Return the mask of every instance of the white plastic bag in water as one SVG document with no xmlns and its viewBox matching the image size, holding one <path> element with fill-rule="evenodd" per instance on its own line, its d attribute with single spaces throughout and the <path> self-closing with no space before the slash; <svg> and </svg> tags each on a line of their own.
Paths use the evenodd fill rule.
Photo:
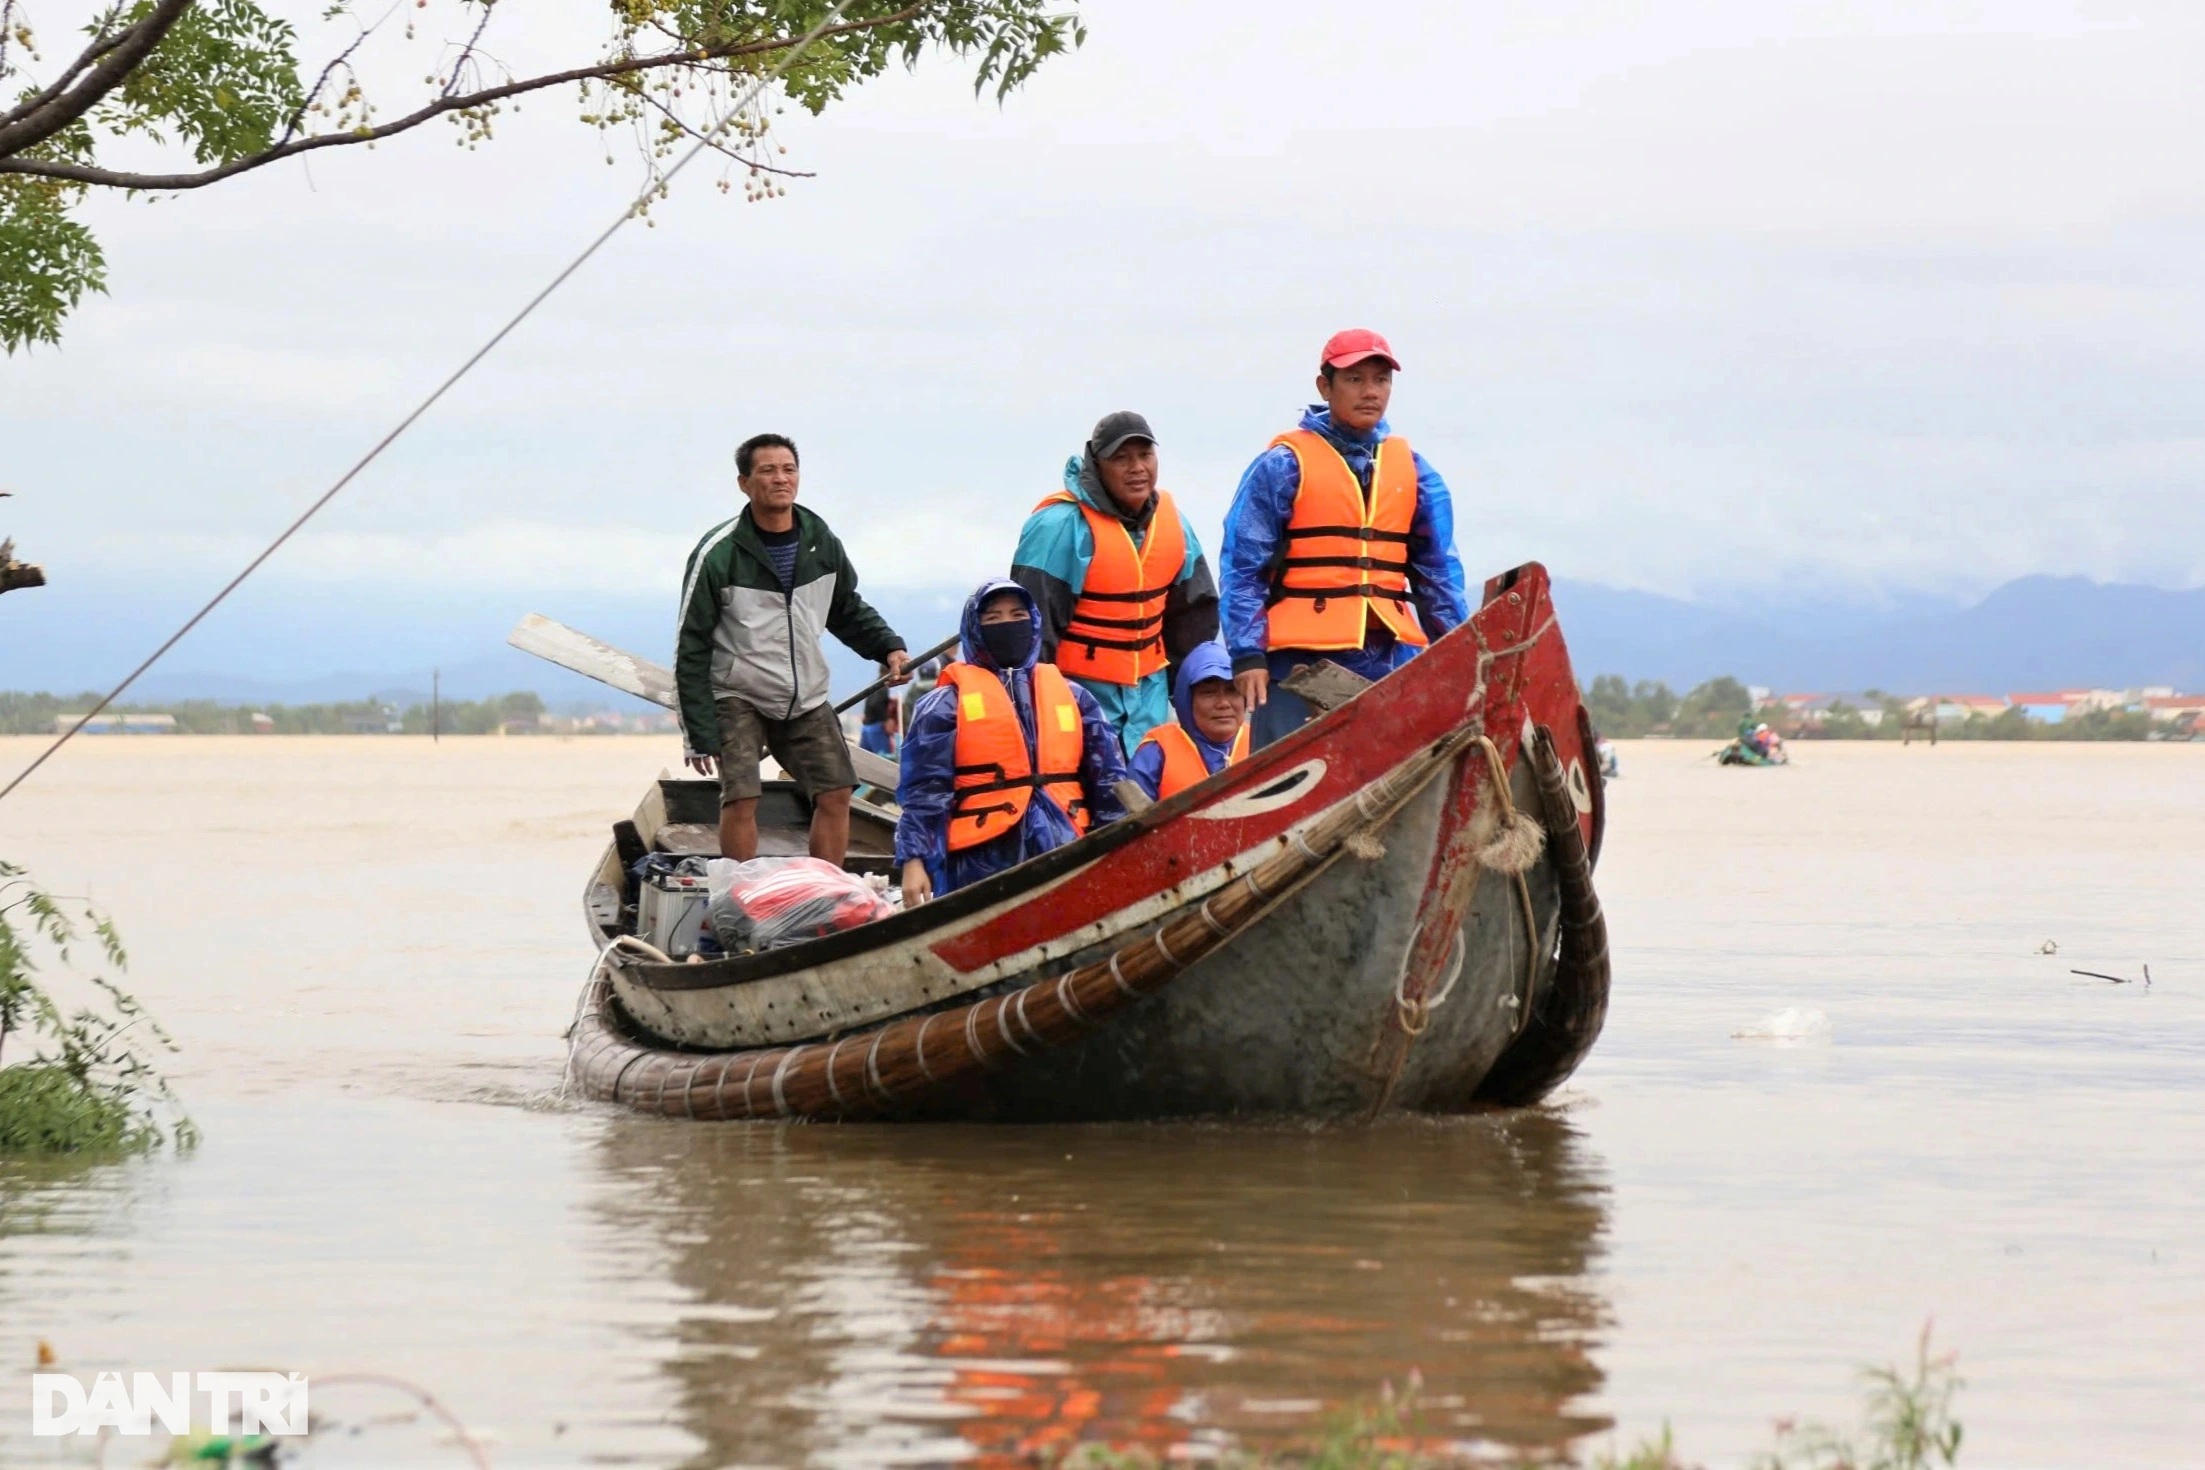
<svg viewBox="0 0 2205 1470">
<path fill-rule="evenodd" d="M 1797 1045 L 1828 1040 L 1832 1031 L 1828 1016 L 1820 1009 L 1788 1007 L 1768 1014 L 1757 1021 L 1732 1033 L 1733 1038 L 1773 1042 L 1779 1045 Z"/>
</svg>

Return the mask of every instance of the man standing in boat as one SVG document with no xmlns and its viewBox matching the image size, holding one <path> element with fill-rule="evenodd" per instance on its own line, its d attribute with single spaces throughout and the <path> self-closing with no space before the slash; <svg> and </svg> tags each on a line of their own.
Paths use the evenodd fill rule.
<svg viewBox="0 0 2205 1470">
<path fill-rule="evenodd" d="M 744 861 L 756 856 L 761 748 L 769 749 L 813 802 L 810 855 L 840 864 L 847 851 L 855 774 L 840 723 L 829 704 L 830 676 L 820 637 L 829 632 L 863 657 L 880 662 L 892 682 L 903 682 L 906 644 L 857 592 L 857 576 L 842 545 L 820 517 L 797 505 L 800 466 L 794 441 L 776 433 L 748 438 L 737 450 L 738 484 L 750 505 L 706 535 L 689 557 L 684 578 L 674 672 L 690 767 L 709 776 L 717 765 L 721 785 L 720 842 L 722 855 Z"/>
<path fill-rule="evenodd" d="M 895 851 L 907 907 L 971 884 L 1061 846 L 1125 813 L 1116 786 L 1127 777 L 1118 740 L 1094 696 L 1039 658 L 1041 618 L 1033 596 L 1016 582 L 993 579 L 969 598 L 962 618 L 963 661 L 942 669 L 938 687 L 919 702 L 910 720 L 903 752 Z"/>
<path fill-rule="evenodd" d="M 1215 580 L 1190 523 L 1159 484 L 1156 436 L 1142 415 L 1123 410 L 1102 418 L 1081 453 L 1066 462 L 1062 488 L 1037 505 L 1026 522 L 1013 558 L 1011 577 L 1032 594 L 1042 614 L 1040 660 L 1054 664 L 1095 698 L 1129 756 L 1149 730 L 1172 721 L 1171 668 L 1218 633 L 1218 595 Z"/>
<path fill-rule="evenodd" d="M 1259 749 L 1309 720 L 1308 705 L 1276 684 L 1301 667 L 1325 658 L 1375 682 L 1470 615 L 1464 576 L 1454 544 L 1451 498 L 1442 476 L 1391 431 L 1386 419 L 1397 360 L 1383 336 L 1358 328 L 1336 334 L 1323 346 L 1316 386 L 1321 402 L 1308 408 L 1296 429 L 1280 435 L 1245 472 L 1225 522 L 1221 564 L 1225 635 L 1239 686 L 1253 713 L 1253 745 Z"/>
</svg>

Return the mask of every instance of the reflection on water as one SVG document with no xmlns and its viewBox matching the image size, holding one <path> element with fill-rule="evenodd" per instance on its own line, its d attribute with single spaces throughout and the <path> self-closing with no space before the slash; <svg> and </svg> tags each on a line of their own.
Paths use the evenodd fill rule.
<svg viewBox="0 0 2205 1470">
<path fill-rule="evenodd" d="M 1607 1190 L 1582 1138 L 1563 1116 L 1542 1113 L 1355 1132 L 1195 1127 L 924 1129 L 693 1127 L 624 1119 L 602 1137 L 606 1188 L 598 1207 L 631 1272 L 651 1253 L 691 1304 L 678 1310 L 662 1352 L 681 1424 L 702 1443 L 695 1466 L 745 1462 L 1021 1464 L 1086 1439 L 1167 1450 L 1228 1435 L 1256 1445 L 1307 1432 L 1320 1409 L 1420 1371 L 1433 1436 L 1542 1453 L 1607 1422 L 1573 1407 L 1602 1382 L 1588 1351 L 1607 1314 L 1585 1277 L 1602 1250 Z"/>
</svg>

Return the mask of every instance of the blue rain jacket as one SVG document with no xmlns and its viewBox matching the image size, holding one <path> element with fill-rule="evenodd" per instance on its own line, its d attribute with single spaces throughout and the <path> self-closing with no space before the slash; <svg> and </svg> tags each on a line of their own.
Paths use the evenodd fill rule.
<svg viewBox="0 0 2205 1470">
<path fill-rule="evenodd" d="M 1036 789 L 1020 827 L 989 842 L 950 854 L 945 844 L 953 792 L 958 692 L 946 684 L 926 694 L 915 707 L 904 741 L 897 798 L 902 810 L 895 833 L 895 859 L 899 868 L 912 857 L 923 860 L 937 895 L 946 894 L 1076 840 L 1079 835 L 1068 817 L 1045 792 Z M 1083 719 L 1082 785 L 1096 826 L 1126 815 L 1115 785 L 1127 775 L 1117 738 L 1094 699 L 1078 684 L 1070 685 Z M 1016 582 L 998 578 L 982 585 L 967 602 L 961 624 L 964 661 L 1000 673 L 979 635 L 979 617 L 984 601 L 1002 591 L 1016 592 L 1025 600 L 1036 630 L 1035 645 L 1024 666 L 1007 679 L 1031 758 L 1035 747 L 1031 670 L 1038 661 L 1040 616 L 1031 594 Z"/>
<path fill-rule="evenodd" d="M 1078 506 L 1059 502 L 1043 506 L 1028 517 L 1012 560 L 1011 577 L 1031 592 L 1042 612 L 1042 660 L 1055 662 L 1058 645 L 1094 555 L 1094 536 Z M 1191 648 L 1218 637 L 1218 589 L 1192 525 L 1182 509 L 1180 516 L 1186 556 L 1166 600 L 1163 632 L 1167 657 L 1175 666 Z M 1171 669 L 1167 666 L 1132 687 L 1070 677 L 1093 695 L 1115 730 L 1128 756 L 1149 730 L 1171 718 Z M 1067 460 L 1062 485 L 1078 499 L 1108 515 L 1119 515 L 1087 453 Z M 1128 523 L 1137 545 L 1145 543 L 1147 525 Z"/>
<path fill-rule="evenodd" d="M 1299 465 L 1292 450 L 1281 444 L 1267 449 L 1245 472 L 1226 517 L 1221 552 L 1223 632 L 1237 672 L 1268 666 L 1275 681 L 1314 655 L 1267 648 L 1267 602 L 1300 484 Z M 1419 454 L 1413 455 L 1420 493 L 1408 544 L 1411 600 L 1428 635 L 1435 639 L 1459 625 L 1470 613 L 1464 573 L 1455 548 L 1451 496 L 1440 474 Z M 1369 475 L 1378 442 L 1391 433 L 1385 421 L 1370 435 L 1356 435 L 1334 427 L 1327 409 L 1319 405 L 1306 410 L 1298 427 L 1324 435 L 1360 479 Z M 1364 649 L 1319 654 L 1371 680 L 1382 678 L 1417 652 L 1412 646 L 1400 645 L 1374 618 Z"/>
<path fill-rule="evenodd" d="M 1231 681 L 1233 677 L 1232 661 L 1223 646 L 1211 641 L 1192 650 L 1181 665 L 1174 685 L 1173 704 L 1178 724 L 1191 736 L 1211 775 L 1228 764 L 1231 746 L 1214 744 L 1205 738 L 1195 722 L 1191 701 L 1194 685 L 1209 679 Z M 1144 745 L 1137 750 L 1130 766 L 1131 777 L 1154 799 L 1159 795 L 1164 765 L 1164 752 L 1158 745 Z"/>
</svg>

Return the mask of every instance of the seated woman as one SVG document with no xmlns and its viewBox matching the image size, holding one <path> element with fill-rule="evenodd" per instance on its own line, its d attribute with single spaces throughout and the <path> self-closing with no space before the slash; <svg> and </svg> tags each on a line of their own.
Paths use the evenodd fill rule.
<svg viewBox="0 0 2205 1470">
<path fill-rule="evenodd" d="M 1130 763 L 1131 776 L 1153 799 L 1164 800 L 1246 756 L 1249 745 L 1245 701 L 1234 681 L 1230 655 L 1222 645 L 1207 641 L 1192 648 L 1177 673 L 1172 699 L 1178 723 L 1159 726 L 1148 733 Z"/>
<path fill-rule="evenodd" d="M 1037 659 L 1041 619 L 1032 595 L 1015 582 L 998 578 L 982 585 L 966 603 L 962 624 L 964 661 L 942 669 L 939 685 L 917 704 L 906 732 L 897 798 L 901 808 L 894 845 L 907 907 L 955 890 L 1070 842 L 1097 824 L 1125 815 L 1115 787 L 1126 775 L 1119 741 L 1092 696 Z"/>
</svg>

